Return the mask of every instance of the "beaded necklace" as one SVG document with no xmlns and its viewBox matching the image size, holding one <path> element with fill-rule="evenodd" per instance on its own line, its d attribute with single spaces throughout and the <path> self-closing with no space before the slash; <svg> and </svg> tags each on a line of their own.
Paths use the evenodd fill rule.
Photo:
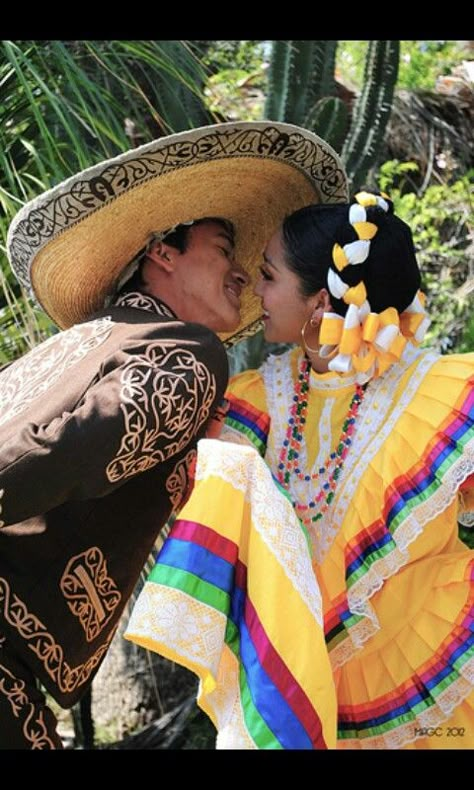
<svg viewBox="0 0 474 790">
<path fill-rule="evenodd" d="M 341 435 L 334 452 L 330 453 L 323 465 L 315 473 L 305 474 L 299 467 L 299 457 L 308 404 L 307 396 L 311 366 L 310 360 L 305 355 L 300 362 L 298 376 L 296 380 L 286 435 L 280 452 L 277 473 L 278 480 L 285 489 L 289 490 L 290 476 L 294 475 L 300 479 L 309 482 L 315 480 L 322 482 L 322 486 L 318 493 L 306 504 L 293 502 L 294 507 L 305 521 L 316 522 L 324 516 L 334 498 L 335 488 L 352 441 L 356 417 L 364 395 L 365 387 L 357 384 L 350 405 L 348 413 L 343 423 Z M 315 515 L 308 515 L 311 510 Z M 318 511 L 313 511 L 318 505 Z"/>
</svg>

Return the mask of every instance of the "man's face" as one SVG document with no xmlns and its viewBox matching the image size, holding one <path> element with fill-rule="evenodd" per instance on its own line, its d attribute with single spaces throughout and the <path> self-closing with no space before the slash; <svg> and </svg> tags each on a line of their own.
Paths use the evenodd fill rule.
<svg viewBox="0 0 474 790">
<path fill-rule="evenodd" d="M 178 314 L 181 319 L 200 323 L 217 332 L 234 331 L 240 322 L 240 298 L 242 290 L 249 282 L 249 276 L 235 260 L 232 240 L 223 226 L 214 222 L 190 227 L 187 250 L 183 253 L 171 247 L 167 248 L 174 261 L 178 278 L 177 283 L 180 289 L 179 299 L 180 305 Z"/>
</svg>

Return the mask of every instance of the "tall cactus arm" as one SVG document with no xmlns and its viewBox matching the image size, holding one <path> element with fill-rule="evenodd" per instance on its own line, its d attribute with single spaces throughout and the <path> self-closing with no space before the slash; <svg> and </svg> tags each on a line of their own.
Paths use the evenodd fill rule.
<svg viewBox="0 0 474 790">
<path fill-rule="evenodd" d="M 364 85 L 355 107 L 352 124 L 341 154 L 349 180 L 354 187 L 358 187 L 365 177 L 370 167 L 375 161 L 390 115 L 394 90 L 398 74 L 400 41 L 378 41 L 369 41 L 364 76 Z"/>
<path fill-rule="evenodd" d="M 281 41 L 277 40 L 273 41 L 269 69 L 267 99 L 265 104 L 264 115 L 266 119 L 291 122 L 288 116 L 289 105 L 291 104 L 292 82 L 292 75 L 294 64 L 294 58 L 293 41 Z"/>
<path fill-rule="evenodd" d="M 273 41 L 270 61 L 267 98 L 265 109 L 265 118 L 304 125 L 319 98 L 335 93 L 334 75 L 337 41 L 319 41 L 295 40 L 293 41 Z"/>
</svg>

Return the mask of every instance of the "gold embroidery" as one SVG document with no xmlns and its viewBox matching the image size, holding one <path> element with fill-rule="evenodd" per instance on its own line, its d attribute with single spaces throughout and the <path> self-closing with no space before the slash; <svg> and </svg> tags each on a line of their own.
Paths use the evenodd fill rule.
<svg viewBox="0 0 474 790">
<path fill-rule="evenodd" d="M 121 373 L 121 403 L 126 429 L 116 457 L 107 465 L 106 472 L 109 482 L 116 482 L 147 470 L 183 449 L 196 434 L 200 426 L 207 420 L 216 392 L 216 379 L 204 363 L 198 360 L 192 351 L 177 345 L 175 340 L 150 344 L 144 354 L 136 355 Z"/>
<path fill-rule="evenodd" d="M 188 480 L 187 469 L 197 455 L 197 451 L 194 449 L 188 452 L 185 458 L 180 460 L 175 466 L 172 472 L 166 482 L 166 489 L 170 495 L 170 500 L 172 504 L 173 510 L 177 510 L 184 495 L 188 484 Z"/>
<path fill-rule="evenodd" d="M 88 643 L 96 637 L 111 618 L 122 597 L 114 581 L 108 574 L 107 565 L 101 550 L 97 547 L 92 547 L 86 551 L 75 556 L 68 562 L 60 583 L 60 587 L 72 613 L 79 618 L 80 623 L 84 630 Z"/>
<path fill-rule="evenodd" d="M 43 397 L 65 372 L 79 362 L 91 351 L 103 343 L 109 336 L 113 325 L 109 316 L 72 327 L 69 330 L 56 334 L 10 365 L 0 376 L 0 425 L 24 412 L 36 399 Z"/>
<path fill-rule="evenodd" d="M 24 602 L 16 595 L 11 592 L 9 584 L 4 578 L 0 576 L 0 610 L 3 614 L 4 619 L 27 641 L 30 648 L 43 664 L 45 670 L 63 693 L 71 693 L 78 687 L 86 682 L 95 668 L 99 664 L 108 648 L 113 636 L 113 630 L 107 639 L 85 663 L 70 667 L 64 658 L 63 650 L 39 619 L 29 612 Z"/>
<path fill-rule="evenodd" d="M 35 716 L 35 706 L 29 699 L 25 690 L 26 685 L 24 681 L 16 677 L 4 666 L 0 663 L 0 692 L 4 694 L 11 706 L 13 714 L 17 719 L 25 719 L 22 728 L 25 739 L 32 744 L 31 749 L 38 749 L 46 748 L 55 749 L 55 745 L 52 740 L 48 737 L 42 710 Z"/>
</svg>

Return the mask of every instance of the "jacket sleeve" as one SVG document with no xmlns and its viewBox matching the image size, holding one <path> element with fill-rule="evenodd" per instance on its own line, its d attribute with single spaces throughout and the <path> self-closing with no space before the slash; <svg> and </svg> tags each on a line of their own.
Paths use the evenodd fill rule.
<svg viewBox="0 0 474 790">
<path fill-rule="evenodd" d="M 228 378 L 227 358 L 222 344 L 213 333 L 198 325 L 182 324 L 179 338 L 148 338 L 116 352 L 105 361 L 97 375 L 74 408 L 57 416 L 46 424 L 25 423 L 0 449 L 0 526 L 7 526 L 46 512 L 68 501 L 104 496 L 133 477 L 183 452 L 203 434 L 211 411 L 222 398 Z"/>
</svg>

